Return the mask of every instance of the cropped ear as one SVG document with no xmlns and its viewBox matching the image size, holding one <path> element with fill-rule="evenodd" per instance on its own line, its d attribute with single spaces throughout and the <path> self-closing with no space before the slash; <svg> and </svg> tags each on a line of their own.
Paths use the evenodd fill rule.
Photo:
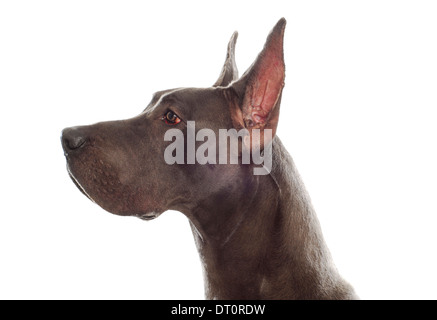
<svg viewBox="0 0 437 320">
<path fill-rule="evenodd" d="M 234 80 L 238 79 L 238 71 L 235 60 L 235 46 L 238 35 L 238 32 L 234 32 L 228 44 L 227 53 L 226 59 L 224 64 L 220 75 L 218 79 L 214 84 L 213 87 L 223 86 L 224 87 L 229 85 Z"/>
<path fill-rule="evenodd" d="M 286 19 L 281 18 L 270 33 L 267 39 L 263 49 L 249 69 L 243 75 L 240 79 L 232 84 L 232 88 L 238 97 L 238 106 L 231 106 L 231 112 L 233 123 L 236 128 L 246 128 L 250 132 L 254 129 L 272 129 L 271 139 L 275 136 L 279 115 L 279 110 L 282 90 L 284 85 L 285 73 L 285 67 L 283 51 L 283 40 L 286 23 Z M 259 147 L 264 147 L 262 146 L 269 141 L 263 141 Z"/>
</svg>

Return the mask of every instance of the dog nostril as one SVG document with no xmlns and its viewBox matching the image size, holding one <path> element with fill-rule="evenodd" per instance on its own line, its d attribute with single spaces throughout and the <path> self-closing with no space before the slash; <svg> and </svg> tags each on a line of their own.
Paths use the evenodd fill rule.
<svg viewBox="0 0 437 320">
<path fill-rule="evenodd" d="M 63 130 L 61 140 L 62 140 L 62 144 L 65 151 L 72 151 L 80 148 L 85 145 L 86 139 L 83 135 L 81 135 L 79 130 L 76 128 L 68 128 Z"/>
<path fill-rule="evenodd" d="M 73 150 L 80 148 L 84 144 L 85 140 L 81 137 L 76 137 L 73 139 L 65 139 L 65 144 L 68 149 Z"/>
</svg>

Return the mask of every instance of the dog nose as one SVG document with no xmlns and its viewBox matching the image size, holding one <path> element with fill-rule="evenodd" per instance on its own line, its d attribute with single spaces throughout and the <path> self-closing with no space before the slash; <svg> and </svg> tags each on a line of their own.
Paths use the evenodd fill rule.
<svg viewBox="0 0 437 320">
<path fill-rule="evenodd" d="M 61 139 L 63 148 L 66 154 L 67 153 L 79 149 L 85 145 L 86 143 L 86 138 L 80 127 L 70 127 L 72 128 L 67 128 L 62 131 Z"/>
</svg>

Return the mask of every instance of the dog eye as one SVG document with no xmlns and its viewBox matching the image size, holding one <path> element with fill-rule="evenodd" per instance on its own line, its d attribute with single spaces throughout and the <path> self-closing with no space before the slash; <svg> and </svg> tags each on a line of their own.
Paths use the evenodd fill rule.
<svg viewBox="0 0 437 320">
<path fill-rule="evenodd" d="M 178 124 L 181 120 L 175 113 L 171 111 L 167 111 L 162 118 L 162 119 L 166 124 L 170 125 L 174 125 Z"/>
</svg>

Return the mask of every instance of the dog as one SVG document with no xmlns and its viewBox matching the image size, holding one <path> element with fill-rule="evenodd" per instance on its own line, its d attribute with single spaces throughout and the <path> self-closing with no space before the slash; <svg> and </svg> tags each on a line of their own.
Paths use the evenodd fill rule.
<svg viewBox="0 0 437 320">
<path fill-rule="evenodd" d="M 310 200 L 292 159 L 276 134 L 285 75 L 283 43 L 286 20 L 282 17 L 269 34 L 264 47 L 248 70 L 239 78 L 235 60 L 235 46 L 238 34 L 234 33 L 229 41 L 226 58 L 220 76 L 211 88 L 178 88 L 156 92 L 145 110 L 137 116 L 127 120 L 104 122 L 86 126 L 80 126 L 63 129 L 61 138 L 69 175 L 78 188 L 90 199 L 109 212 L 124 216 L 135 216 L 145 220 L 155 219 L 166 210 L 178 210 L 188 218 L 204 270 L 205 280 L 205 295 L 207 299 L 357 299 L 354 289 L 339 275 L 323 238 L 321 228 Z M 218 148 L 214 140 L 203 148 L 209 152 L 206 160 L 198 161 L 188 150 L 198 148 L 196 156 L 206 136 L 218 135 L 223 129 L 245 132 L 239 138 L 236 148 L 224 150 L 225 156 L 239 160 L 245 150 L 258 150 L 265 162 L 228 163 L 212 152 Z M 265 165 L 271 157 L 270 167 Z"/>
</svg>

